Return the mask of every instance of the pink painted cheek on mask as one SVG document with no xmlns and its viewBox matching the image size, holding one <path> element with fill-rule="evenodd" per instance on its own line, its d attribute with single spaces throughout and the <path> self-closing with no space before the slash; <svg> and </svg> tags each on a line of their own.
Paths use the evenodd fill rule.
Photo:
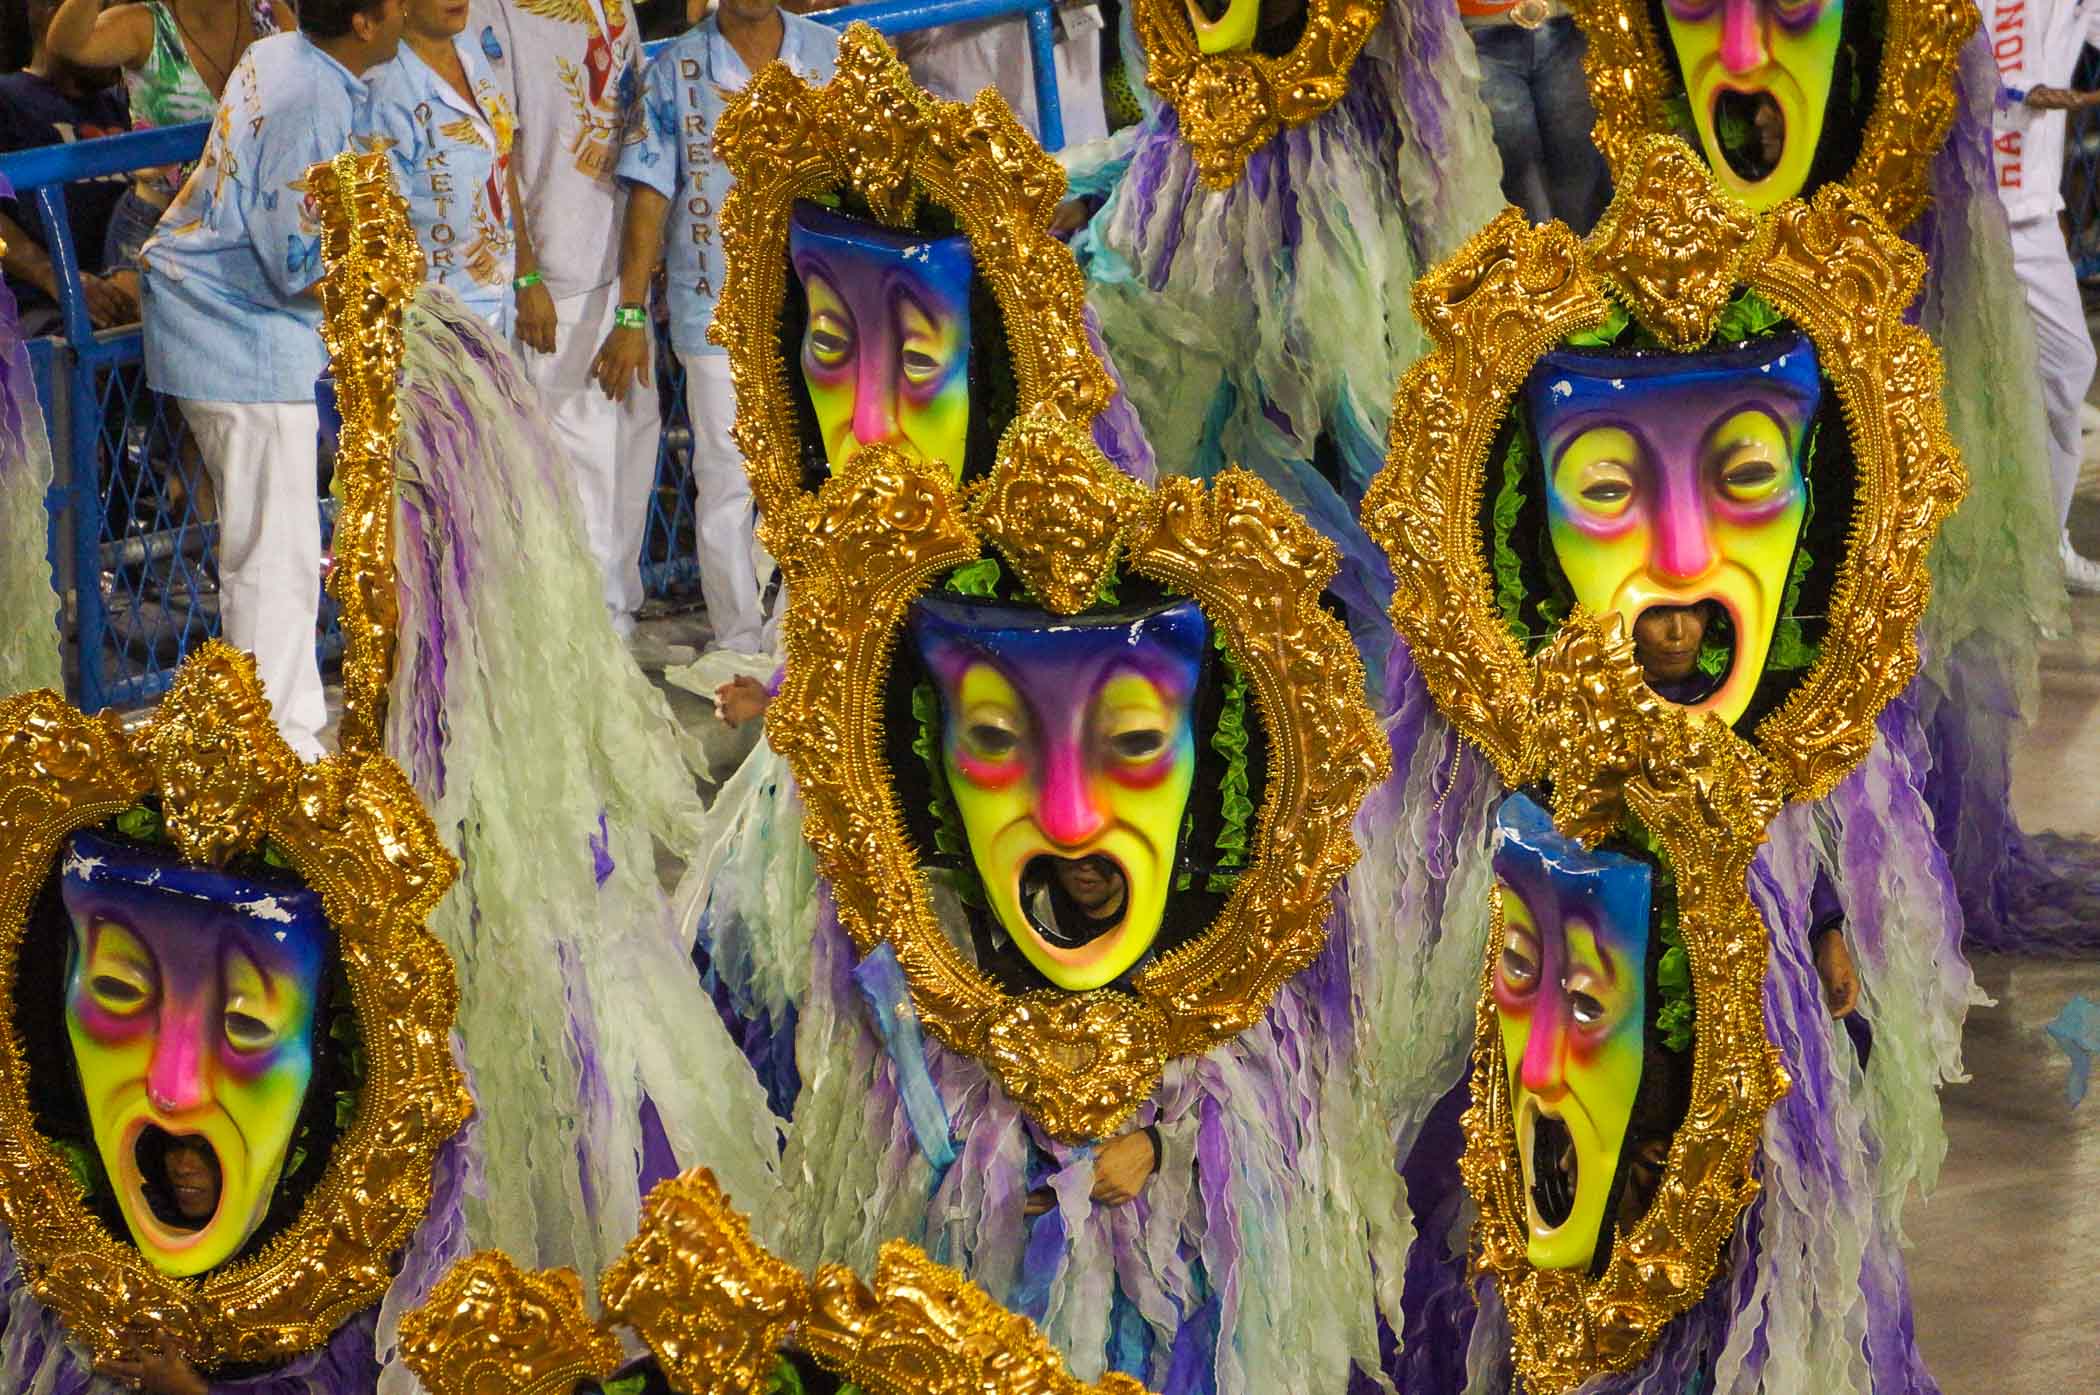
<svg viewBox="0 0 2100 1395">
<path fill-rule="evenodd" d="M 1149 790 L 1157 787 L 1193 764 L 1194 755 L 1192 742 L 1184 738 L 1171 744 L 1149 764 L 1133 768 L 1116 762 L 1107 774 L 1118 785 L 1135 790 Z"/>
<path fill-rule="evenodd" d="M 963 746 L 959 739 L 951 739 L 949 746 L 950 759 L 961 776 L 975 787 L 990 791 L 1003 790 L 1022 778 L 1026 771 L 1026 762 L 1016 756 L 994 762 L 972 755 Z"/>
</svg>

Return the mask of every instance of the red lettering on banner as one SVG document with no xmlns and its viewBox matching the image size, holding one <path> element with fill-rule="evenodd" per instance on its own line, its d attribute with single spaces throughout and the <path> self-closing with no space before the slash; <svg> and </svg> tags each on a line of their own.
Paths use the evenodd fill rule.
<svg viewBox="0 0 2100 1395">
<path fill-rule="evenodd" d="M 2019 70 L 2023 66 L 2024 35 L 2014 34 L 1997 40 L 1993 46 L 2001 74 Z"/>
</svg>

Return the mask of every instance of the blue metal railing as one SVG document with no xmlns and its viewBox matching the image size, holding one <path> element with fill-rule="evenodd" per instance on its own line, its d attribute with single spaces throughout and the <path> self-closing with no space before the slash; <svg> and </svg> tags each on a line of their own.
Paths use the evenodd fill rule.
<svg viewBox="0 0 2100 1395">
<path fill-rule="evenodd" d="M 64 599 L 71 695 L 86 710 L 146 703 L 165 690 L 184 655 L 217 630 L 216 527 L 200 503 L 210 490 L 177 408 L 144 384 L 140 328 L 97 331 L 90 322 L 63 197 L 67 183 L 194 161 L 202 154 L 209 126 L 202 122 L 0 155 L 0 175 L 39 212 L 57 279 L 62 337 L 31 342 L 32 364 L 51 434 L 57 477 L 48 498 L 49 552 L 56 588 Z M 665 424 L 641 565 L 647 591 L 658 597 L 691 585 L 697 576 L 692 509 L 691 434 L 679 364 L 665 345 L 658 364 Z M 1021 16 L 1027 21 L 1040 139 L 1052 151 L 1064 145 L 1054 61 L 1054 0 L 879 0 L 812 16 L 837 28 L 861 19 L 889 37 L 946 25 Z M 324 599 L 319 648 L 325 660 L 340 649 L 332 605 Z M 332 501 L 319 497 L 325 527 L 332 522 Z"/>
</svg>

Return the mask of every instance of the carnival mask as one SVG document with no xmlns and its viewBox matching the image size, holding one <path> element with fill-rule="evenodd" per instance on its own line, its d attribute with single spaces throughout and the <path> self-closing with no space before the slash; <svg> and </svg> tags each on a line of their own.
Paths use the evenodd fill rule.
<svg viewBox="0 0 2100 1395">
<path fill-rule="evenodd" d="M 1751 208 L 1762 211 L 1803 192 L 1822 137 L 1843 22 L 1844 0 L 1664 0 L 1668 26 L 1698 136 L 1722 185 Z"/>
<path fill-rule="evenodd" d="M 1807 503 L 1803 456 L 1822 391 L 1817 358 L 1805 337 L 1791 334 L 1711 354 L 1622 356 L 1559 350 L 1544 357 L 1527 381 L 1526 396 L 1546 475 L 1547 513 L 1553 551 L 1579 602 L 1597 613 L 1619 612 L 1633 628 L 1651 608 L 1682 608 L 1725 617 L 1733 644 L 1718 673 L 1693 674 L 1689 685 L 1657 685 L 1662 696 L 1733 723 L 1744 714 L 1761 679 L 1786 590 Z"/>
<path fill-rule="evenodd" d="M 1196 761 L 1191 707 L 1210 633 L 1200 607 L 1185 601 L 1134 615 L 1075 618 L 933 598 L 918 603 L 911 624 L 920 654 L 941 692 L 944 765 L 977 870 L 999 923 L 1033 966 L 1057 987 L 1078 993 L 1115 981 L 1146 955 L 1159 933 Z"/>
<path fill-rule="evenodd" d="M 138 1249 L 162 1272 L 184 1277 L 209 1271 L 239 1251 L 267 1214 L 312 1074 L 314 1025 L 329 937 L 318 894 L 161 859 L 84 831 L 75 835 L 64 862 L 62 896 L 74 933 L 66 991 L 66 1025 L 97 1150 Z"/>
<path fill-rule="evenodd" d="M 1593 1260 L 1641 1080 L 1646 1012 L 1645 978 L 1652 878 L 1647 865 L 1615 853 L 1588 851 L 1556 831 L 1548 814 L 1524 795 L 1513 795 L 1500 807 L 1494 869 L 1503 922 L 1503 947 L 1494 967 L 1491 992 L 1510 1079 L 1511 1111 L 1524 1178 L 1531 1264 L 1542 1269 L 1587 1268 Z"/>
<path fill-rule="evenodd" d="M 837 469 L 861 446 L 884 443 L 913 458 L 946 464 L 959 476 L 964 463 L 970 420 L 970 291 L 973 269 L 969 240 L 962 235 L 931 239 L 834 214 L 811 201 L 797 201 L 788 238 L 790 262 L 808 306 L 798 362 L 829 464 Z"/>
</svg>

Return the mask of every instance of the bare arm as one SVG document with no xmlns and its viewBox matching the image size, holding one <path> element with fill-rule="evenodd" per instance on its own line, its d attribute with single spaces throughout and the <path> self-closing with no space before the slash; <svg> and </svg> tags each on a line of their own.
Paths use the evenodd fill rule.
<svg viewBox="0 0 2100 1395">
<path fill-rule="evenodd" d="M 36 288 L 55 301 L 57 297 L 55 269 L 46 251 L 31 239 L 16 221 L 5 214 L 0 214 L 0 239 L 6 246 L 4 257 L 0 257 L 0 265 L 8 279 Z"/>
<path fill-rule="evenodd" d="M 515 292 L 516 329 L 518 338 L 530 349 L 549 355 L 556 350 L 558 325 L 552 294 L 543 283 L 537 282 Z M 525 205 L 520 196 L 517 177 L 516 145 L 514 136 L 513 155 L 506 167 L 507 196 L 512 215 L 515 250 L 514 276 L 523 278 L 539 270 L 536 247 L 532 239 Z"/>
<path fill-rule="evenodd" d="M 292 6 L 284 0 L 272 0 L 272 10 L 280 32 L 294 32 L 298 27 L 298 17 Z"/>
<path fill-rule="evenodd" d="M 652 188 L 630 182 L 622 232 L 620 282 L 621 304 L 646 303 L 649 285 L 662 258 L 664 224 L 670 200 Z M 613 327 L 593 362 L 593 375 L 608 398 L 622 400 L 632 382 L 649 387 L 653 347 L 648 327 Z"/>
<path fill-rule="evenodd" d="M 97 0 L 65 0 L 53 16 L 47 34 L 47 47 L 58 57 L 81 67 L 141 68 L 150 54 L 153 40 L 153 17 L 143 4 L 124 4 L 102 11 Z"/>
</svg>

